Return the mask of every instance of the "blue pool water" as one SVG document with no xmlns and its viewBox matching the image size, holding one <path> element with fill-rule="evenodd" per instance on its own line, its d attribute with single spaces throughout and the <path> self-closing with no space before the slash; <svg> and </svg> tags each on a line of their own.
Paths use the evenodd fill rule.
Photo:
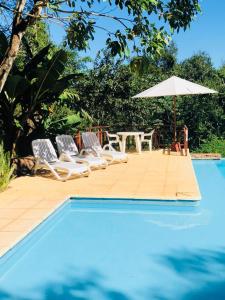
<svg viewBox="0 0 225 300">
<path fill-rule="evenodd" d="M 190 202 L 185 205 L 180 203 L 156 204 L 149 202 L 121 201 L 117 200 L 113 201 L 76 200 L 66 204 L 36 230 L 0 262 L 0 299 L 9 300 L 13 299 L 20 300 L 36 299 L 41 300 L 118 300 L 181 299 L 185 300 L 194 299 L 225 299 L 225 160 L 219 162 L 207 161 L 195 161 L 194 165 L 202 195 L 202 201 L 196 205 Z"/>
</svg>

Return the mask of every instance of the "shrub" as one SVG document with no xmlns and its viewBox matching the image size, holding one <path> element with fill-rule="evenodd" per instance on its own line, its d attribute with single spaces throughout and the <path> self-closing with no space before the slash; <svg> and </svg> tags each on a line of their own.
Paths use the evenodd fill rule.
<svg viewBox="0 0 225 300">
<path fill-rule="evenodd" d="M 200 148 L 196 150 L 196 152 L 209 153 L 218 153 L 225 157 L 225 139 L 223 139 L 216 137 L 214 137 L 212 138 L 204 143 L 205 144 L 202 144 Z"/>
<path fill-rule="evenodd" d="M 3 143 L 0 143 L 0 192 L 4 190 L 8 187 L 10 180 L 12 177 L 14 168 L 11 166 L 10 161 L 10 155 L 9 153 L 4 151 Z"/>
<path fill-rule="evenodd" d="M 52 113 L 47 117 L 44 123 L 44 128 L 45 136 L 50 137 L 54 137 L 59 134 L 67 134 L 74 135 L 77 131 L 81 130 L 85 130 L 92 125 L 93 121 L 91 117 L 86 112 L 82 110 L 80 114 L 71 109 L 66 106 L 64 106 L 52 105 L 51 110 L 52 108 Z"/>
</svg>

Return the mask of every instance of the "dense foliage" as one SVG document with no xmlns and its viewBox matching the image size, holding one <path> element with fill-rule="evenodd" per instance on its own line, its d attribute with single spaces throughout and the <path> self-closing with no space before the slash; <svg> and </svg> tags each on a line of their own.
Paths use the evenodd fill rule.
<svg viewBox="0 0 225 300">
<path fill-rule="evenodd" d="M 28 29 L 38 21 L 43 20 L 62 25 L 65 30 L 65 44 L 72 49 L 85 50 L 88 46 L 90 40 L 94 40 L 96 29 L 103 30 L 106 44 L 111 51 L 111 55 L 130 56 L 130 47 L 136 54 L 147 53 L 152 56 L 158 55 L 170 39 L 171 35 L 174 31 L 179 32 L 180 29 L 186 29 L 200 10 L 199 0 L 150 0 L 146 1 L 140 0 L 111 0 L 107 1 L 95 0 L 18 0 L 8 1 L 0 0 L 0 30 L 6 33 L 9 37 L 9 45 L 0 62 L 0 93 L 2 90 L 19 51 L 22 40 Z"/>
<path fill-rule="evenodd" d="M 217 90 L 220 95 L 205 95 L 189 97 L 184 96 L 178 98 L 177 113 L 178 125 L 188 125 L 191 151 L 200 148 L 202 152 L 212 142 L 214 151 L 222 152 L 220 141 L 225 138 L 225 99 L 224 95 L 225 69 L 223 65 L 219 70 L 213 67 L 210 57 L 204 53 L 198 53 L 180 63 L 177 62 L 177 47 L 172 43 L 162 51 L 159 59 L 154 59 L 150 56 L 135 57 L 130 60 L 119 59 L 112 56 L 109 50 L 100 51 L 89 69 L 85 63 L 91 59 L 84 58 L 80 59 L 77 53 L 64 48 L 63 50 L 50 43 L 47 27 L 41 23 L 30 28 L 24 38 L 22 47 L 3 91 L 0 95 L 0 133 L 6 149 L 14 155 L 24 155 L 30 153 L 30 140 L 39 137 L 53 137 L 57 134 L 64 133 L 74 134 L 79 130 L 84 130 L 92 124 L 97 125 L 109 125 L 111 131 L 124 130 L 143 130 L 148 131 L 154 128 L 159 128 L 162 138 L 167 132 L 167 136 L 171 141 L 172 129 L 172 101 L 171 97 L 152 99 L 132 99 L 134 95 L 173 75 L 193 81 Z M 0 33 L 0 56 L 6 48 L 8 41 L 3 33 Z M 162 143 L 167 141 L 162 139 Z M 216 147 L 218 143 L 218 151 Z"/>
<path fill-rule="evenodd" d="M 218 153 L 225 157 L 225 139 L 223 138 L 219 138 L 215 136 L 212 136 L 209 140 L 205 140 L 205 142 L 201 145 L 199 149 L 196 150 L 196 152 L 209 153 Z"/>
<path fill-rule="evenodd" d="M 12 179 L 13 173 L 13 166 L 12 168 L 10 161 L 11 163 L 10 153 L 5 152 L 3 145 L 3 143 L 0 143 L 0 192 L 4 190 L 8 187 L 11 177 Z"/>
<path fill-rule="evenodd" d="M 30 151 L 30 141 L 47 130 L 50 132 L 52 127 L 49 121 L 52 111 L 52 107 L 63 106 L 76 99 L 77 95 L 75 91 L 69 89 L 72 80 L 79 78 L 80 74 L 75 72 L 72 74 L 65 74 L 68 57 L 68 53 L 64 50 L 55 48 L 48 44 L 33 56 L 32 48 L 29 48 L 29 57 L 27 54 L 25 59 L 18 60 L 18 66 L 15 64 L 0 96 L 0 114 L 1 122 L 0 126 L 1 138 L 3 140 L 6 150 L 14 154 L 24 154 Z M 1 45 L 7 47 L 7 41 L 4 35 L 1 33 Z M 63 121 L 67 122 L 69 117 L 65 116 Z M 70 125 L 73 123 L 70 115 Z M 74 117 L 74 123 L 79 122 Z"/>
<path fill-rule="evenodd" d="M 136 53 L 142 50 L 153 54 L 161 49 L 167 42 L 172 32 L 189 27 L 190 23 L 200 10 L 199 0 L 150 0 L 146 1 L 140 0 L 112 0 L 108 1 L 94 0 L 67 0 L 63 1 L 55 0 L 25 0 L 27 1 L 16 0 L 10 1 L 0 0 L 0 16 L 2 16 L 0 23 L 0 29 L 8 33 L 13 32 L 16 21 L 24 31 L 36 22 L 36 19 L 48 20 L 63 25 L 66 31 L 65 42 L 72 48 L 76 48 L 82 50 L 87 48 L 90 40 L 93 40 L 95 32 L 100 29 L 107 33 L 106 45 L 110 48 L 113 55 L 118 54 L 123 54 L 128 52 L 128 47 L 131 41 L 133 41 L 133 49 Z M 160 20 L 157 26 L 155 21 L 151 21 L 150 15 Z M 170 26 L 171 30 L 166 30 L 166 23 Z M 15 23 L 12 27 L 9 25 L 11 20 Z"/>
<path fill-rule="evenodd" d="M 148 61 L 145 73 L 141 75 L 133 72 L 131 67 L 123 62 L 112 58 L 108 52 L 98 55 L 95 61 L 93 69 L 89 71 L 88 75 L 77 82 L 76 89 L 79 95 L 79 99 L 74 104 L 75 110 L 84 109 L 101 125 L 111 125 L 112 130 L 123 129 L 141 130 L 139 129 L 149 130 L 154 127 L 165 129 L 169 132 L 171 131 L 172 117 L 172 100 L 170 97 L 141 100 L 142 99 L 132 99 L 132 96 L 141 91 L 148 88 L 161 81 L 173 75 L 179 76 L 185 79 L 190 80 L 215 89 L 222 94 L 216 95 L 198 95 L 191 97 L 184 96 L 178 98 L 178 125 L 187 125 L 189 129 L 190 143 L 190 147 L 193 149 L 197 148 L 208 139 L 215 135 L 222 138 L 225 138 L 225 100 L 223 92 L 224 88 L 224 77 L 221 73 L 221 70 L 217 70 L 213 67 L 209 56 L 204 53 L 197 54 L 179 64 L 176 61 L 176 48 L 172 45 L 165 52 L 159 61 Z"/>
</svg>

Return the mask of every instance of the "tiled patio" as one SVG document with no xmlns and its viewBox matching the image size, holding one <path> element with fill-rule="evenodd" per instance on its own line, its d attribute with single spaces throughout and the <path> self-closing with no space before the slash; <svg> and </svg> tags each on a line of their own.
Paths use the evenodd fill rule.
<svg viewBox="0 0 225 300">
<path fill-rule="evenodd" d="M 58 207 L 63 203 L 71 196 L 88 197 L 124 198 L 143 199 L 184 200 L 200 200 L 201 197 L 190 157 L 186 157 L 174 155 L 163 155 L 161 151 L 155 151 L 153 152 L 145 152 L 140 155 L 136 154 L 129 154 L 129 163 L 111 165 L 105 170 L 101 170 L 93 171 L 89 178 L 72 179 L 66 182 L 60 182 L 54 179 L 39 176 L 33 177 L 21 177 L 12 181 L 8 190 L 0 194 L 0 256 L 11 248 L 28 233 L 45 219 Z"/>
</svg>

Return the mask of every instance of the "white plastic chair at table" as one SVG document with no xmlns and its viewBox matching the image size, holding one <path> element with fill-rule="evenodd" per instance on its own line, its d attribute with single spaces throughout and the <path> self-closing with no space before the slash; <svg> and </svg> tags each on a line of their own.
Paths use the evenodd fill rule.
<svg viewBox="0 0 225 300">
<path fill-rule="evenodd" d="M 155 129 L 154 129 L 149 133 L 145 133 L 141 135 L 141 144 L 143 143 L 147 143 L 149 147 L 149 151 L 152 151 L 152 139 Z"/>
<path fill-rule="evenodd" d="M 60 161 L 58 158 L 54 148 L 50 140 L 48 139 L 39 139 L 32 141 L 32 147 L 33 153 L 37 161 L 35 167 L 35 171 L 39 168 L 46 168 L 52 172 L 52 173 L 57 179 L 61 181 L 65 181 L 68 179 L 73 175 L 85 176 L 89 176 L 90 172 L 90 168 L 87 165 L 79 163 L 80 164 L 73 162 L 68 162 Z M 63 171 L 67 173 L 65 176 L 61 176 L 58 171 Z"/>
<path fill-rule="evenodd" d="M 122 145 L 119 135 L 110 133 L 107 131 L 106 130 L 106 134 L 108 141 L 109 145 L 113 147 L 111 148 L 114 148 L 113 145 L 119 145 L 119 148 L 121 152 L 122 150 Z"/>
<path fill-rule="evenodd" d="M 82 134 L 82 138 L 84 146 L 84 149 L 88 151 L 91 150 L 95 155 L 99 157 L 103 157 L 109 161 L 109 163 L 120 162 L 126 162 L 128 161 L 128 157 L 126 153 L 123 153 L 115 150 L 112 146 L 108 144 L 103 147 L 103 149 L 101 145 L 98 138 L 94 132 L 83 132 Z"/>
</svg>

